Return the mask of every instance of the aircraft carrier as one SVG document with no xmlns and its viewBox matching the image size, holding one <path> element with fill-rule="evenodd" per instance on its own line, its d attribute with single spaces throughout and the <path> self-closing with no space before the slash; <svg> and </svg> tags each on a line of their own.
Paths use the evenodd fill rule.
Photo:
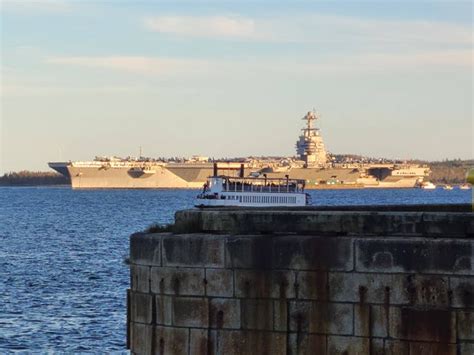
<svg viewBox="0 0 474 355">
<path fill-rule="evenodd" d="M 142 157 L 137 158 L 97 157 L 92 161 L 49 162 L 48 166 L 69 178 L 73 189 L 120 188 L 201 188 L 207 179 L 213 172 L 213 163 L 217 162 L 219 171 L 227 175 L 236 175 L 243 163 L 247 176 L 266 176 L 270 178 L 283 178 L 288 176 L 293 179 L 305 179 L 307 188 L 314 189 L 359 188 L 407 188 L 419 186 L 430 173 L 428 166 L 398 162 L 367 162 L 350 159 L 339 161 L 333 156 L 327 153 L 320 129 L 315 127 L 315 121 L 319 119 L 319 115 L 311 110 L 302 118 L 306 123 L 296 144 L 297 157 L 269 158 L 249 158 L 221 161 L 213 161 L 207 157 L 197 156 L 181 160 L 154 159 Z"/>
</svg>

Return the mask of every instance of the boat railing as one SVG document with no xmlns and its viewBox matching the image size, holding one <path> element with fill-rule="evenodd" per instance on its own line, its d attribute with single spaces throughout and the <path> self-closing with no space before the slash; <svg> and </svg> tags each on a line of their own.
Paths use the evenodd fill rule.
<svg viewBox="0 0 474 355">
<path fill-rule="evenodd" d="M 225 177 L 222 186 L 224 192 L 241 192 L 284 193 L 304 193 L 305 180 L 287 179 L 281 179 L 275 178 L 273 179 L 257 178 L 250 179 Z"/>
<path fill-rule="evenodd" d="M 295 186 L 270 185 L 265 186 L 263 185 L 248 185 L 232 184 L 227 185 L 229 186 L 223 185 L 223 192 L 254 192 L 259 193 L 257 192 L 272 193 L 294 193 L 303 192 L 303 189 Z"/>
</svg>

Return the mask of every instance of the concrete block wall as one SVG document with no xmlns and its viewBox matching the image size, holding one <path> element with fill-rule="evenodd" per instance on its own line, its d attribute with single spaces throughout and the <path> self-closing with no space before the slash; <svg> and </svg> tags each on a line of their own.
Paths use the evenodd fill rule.
<svg viewBox="0 0 474 355">
<path fill-rule="evenodd" d="M 320 230 L 314 228 L 303 233 L 289 231 L 290 217 L 277 218 L 269 212 L 258 225 L 260 229 L 269 227 L 264 223 L 273 224 L 273 233 L 247 233 L 253 229 L 247 224 L 241 226 L 244 233 L 239 234 L 232 217 L 219 215 L 210 210 L 219 225 L 214 230 L 203 233 L 202 223 L 211 228 L 210 219 L 201 212 L 199 223 L 193 222 L 192 233 L 135 234 L 131 236 L 131 287 L 128 293 L 128 345 L 132 352 L 138 354 L 464 354 L 474 354 L 474 263 L 472 227 L 474 219 L 468 214 L 450 215 L 446 224 L 441 221 L 442 216 L 396 216 L 402 229 L 394 228 L 389 216 L 370 214 L 371 221 L 387 221 L 385 230 L 378 225 L 372 225 L 364 214 L 345 213 L 345 217 L 318 214 L 314 219 L 327 221 Z M 437 222 L 431 226 L 408 226 L 421 221 Z M 296 216 L 296 220 L 304 218 L 311 225 L 311 217 Z M 233 233 L 229 232 L 223 220 L 232 225 Z M 251 217 L 237 216 L 254 224 Z M 177 225 L 176 230 L 185 229 Z"/>
</svg>

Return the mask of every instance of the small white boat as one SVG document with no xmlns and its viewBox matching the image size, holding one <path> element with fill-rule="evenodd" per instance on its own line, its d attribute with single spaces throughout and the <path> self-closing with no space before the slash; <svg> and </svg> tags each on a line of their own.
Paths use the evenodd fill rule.
<svg viewBox="0 0 474 355">
<path fill-rule="evenodd" d="M 453 190 L 453 187 L 451 185 L 447 184 L 442 188 L 445 190 Z"/>
<path fill-rule="evenodd" d="M 430 182 L 423 182 L 420 187 L 421 188 L 427 190 L 433 190 L 437 188 L 438 187 L 434 184 Z"/>
<path fill-rule="evenodd" d="M 269 179 L 269 178 L 218 176 L 215 167 L 214 176 L 209 177 L 208 181 L 204 184 L 202 193 L 196 197 L 194 205 L 197 207 L 223 207 L 228 206 L 251 207 L 292 207 L 305 206 L 310 204 L 310 196 L 304 192 L 305 180 L 287 179 Z"/>
<path fill-rule="evenodd" d="M 471 185 L 469 184 L 463 184 L 458 187 L 462 190 L 467 190 L 471 189 Z"/>
</svg>

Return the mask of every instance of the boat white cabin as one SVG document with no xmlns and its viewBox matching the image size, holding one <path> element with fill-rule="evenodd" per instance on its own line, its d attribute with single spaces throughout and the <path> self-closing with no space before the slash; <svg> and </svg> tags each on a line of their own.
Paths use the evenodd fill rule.
<svg viewBox="0 0 474 355">
<path fill-rule="evenodd" d="M 292 207 L 305 206 L 310 204 L 309 195 L 304 192 L 305 180 L 288 179 L 277 179 L 249 177 L 211 176 L 204 185 L 202 193 L 197 196 L 195 202 L 195 207 L 223 207 L 230 206 L 253 207 Z"/>
</svg>

